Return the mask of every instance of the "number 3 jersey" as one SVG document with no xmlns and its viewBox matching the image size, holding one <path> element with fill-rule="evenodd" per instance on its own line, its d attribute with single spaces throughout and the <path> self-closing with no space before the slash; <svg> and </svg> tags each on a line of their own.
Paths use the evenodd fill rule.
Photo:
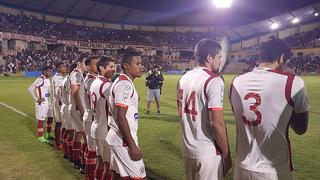
<svg viewBox="0 0 320 180">
<path fill-rule="evenodd" d="M 288 134 L 289 122 L 292 112 L 299 113 L 308 111 L 308 99 L 303 80 L 299 77 L 286 73 L 266 68 L 259 67 L 250 72 L 238 76 L 234 78 L 229 93 L 229 97 L 236 121 L 237 141 L 236 165 L 245 169 L 258 172 L 270 173 L 289 172 L 293 170 L 291 158 L 291 148 Z"/>
<path fill-rule="evenodd" d="M 197 67 L 182 76 L 178 83 L 178 92 L 177 97 L 182 129 L 182 149 L 184 156 L 194 159 L 198 159 L 212 156 L 216 156 L 221 153 L 219 148 L 213 138 L 212 132 L 212 128 L 209 117 L 209 112 L 213 110 L 223 110 L 223 104 L 224 82 L 219 76 L 213 73 L 209 69 L 202 67 Z"/>
</svg>

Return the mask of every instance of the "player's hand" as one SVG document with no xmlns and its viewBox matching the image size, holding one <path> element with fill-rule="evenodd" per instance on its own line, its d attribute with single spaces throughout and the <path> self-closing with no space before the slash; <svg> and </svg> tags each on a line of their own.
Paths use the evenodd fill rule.
<svg viewBox="0 0 320 180">
<path fill-rule="evenodd" d="M 41 103 L 46 100 L 43 98 L 38 98 L 36 102 L 40 104 Z"/>
<path fill-rule="evenodd" d="M 230 153 L 229 152 L 226 156 L 222 156 L 223 170 L 223 175 L 224 177 L 229 173 L 227 172 L 231 169 L 232 165 L 232 162 Z"/>
<path fill-rule="evenodd" d="M 140 148 L 135 145 L 131 147 L 129 147 L 129 152 L 130 158 L 134 161 L 138 161 L 142 159 L 142 153 L 140 149 Z"/>
</svg>

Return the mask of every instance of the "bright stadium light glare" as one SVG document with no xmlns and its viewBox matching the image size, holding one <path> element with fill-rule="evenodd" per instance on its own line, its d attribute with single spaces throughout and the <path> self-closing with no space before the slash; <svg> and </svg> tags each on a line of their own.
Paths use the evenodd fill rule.
<svg viewBox="0 0 320 180">
<path fill-rule="evenodd" d="M 300 19 L 296 17 L 292 19 L 291 22 L 292 24 L 296 24 L 300 22 Z"/>
<path fill-rule="evenodd" d="M 320 13 L 316 12 L 315 11 L 314 16 L 318 17 L 316 16 L 319 16 L 319 14 Z"/>
<path fill-rule="evenodd" d="M 212 0 L 214 4 L 217 8 L 227 8 L 231 7 L 231 5 L 233 1 L 234 0 Z"/>
<path fill-rule="evenodd" d="M 272 30 L 278 29 L 280 25 L 278 25 L 280 24 L 275 22 L 273 23 L 272 24 L 270 27 Z"/>
</svg>

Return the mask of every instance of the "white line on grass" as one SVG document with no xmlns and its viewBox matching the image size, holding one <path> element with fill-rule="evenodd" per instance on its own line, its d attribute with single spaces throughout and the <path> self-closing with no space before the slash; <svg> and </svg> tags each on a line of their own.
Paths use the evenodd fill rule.
<svg viewBox="0 0 320 180">
<path fill-rule="evenodd" d="M 31 117 L 25 113 L 20 111 L 13 107 L 4 103 L 1 101 L 0 100 L 0 104 L 4 106 L 9 109 L 10 109 L 15 112 L 21 115 L 30 119 L 34 120 L 35 119 Z"/>
</svg>

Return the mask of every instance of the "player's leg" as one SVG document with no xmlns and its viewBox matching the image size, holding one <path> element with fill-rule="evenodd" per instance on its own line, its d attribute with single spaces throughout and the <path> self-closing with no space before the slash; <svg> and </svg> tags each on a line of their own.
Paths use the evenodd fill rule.
<svg viewBox="0 0 320 180">
<path fill-rule="evenodd" d="M 86 158 L 86 177 L 88 177 L 90 179 L 94 179 L 94 174 L 96 166 L 96 160 L 97 162 L 96 155 L 96 145 L 94 140 L 91 136 L 90 134 L 87 135 L 88 145 L 88 152 Z"/>
<path fill-rule="evenodd" d="M 113 176 L 112 178 L 111 164 L 110 166 L 111 159 L 111 155 L 110 148 L 106 141 L 104 139 L 104 145 L 103 143 L 104 147 L 103 150 L 102 159 L 104 163 L 104 167 L 103 178 L 105 180 L 112 180 Z"/>
<path fill-rule="evenodd" d="M 45 135 L 45 138 L 49 140 L 53 140 L 54 138 L 54 137 L 51 132 L 52 131 L 53 117 L 54 116 L 53 113 L 53 108 L 51 104 L 46 105 L 48 106 L 47 117 L 48 117 L 47 120 L 47 131 Z"/>
<path fill-rule="evenodd" d="M 44 138 L 43 134 L 44 130 L 43 127 L 43 123 L 44 123 L 47 112 L 47 108 L 46 106 L 42 104 L 43 105 L 36 104 L 35 106 L 35 110 L 37 122 L 37 128 L 38 142 L 42 143 L 46 142 L 45 143 L 49 142 Z"/>
<path fill-rule="evenodd" d="M 83 175 L 85 172 L 85 162 L 86 164 L 85 156 L 87 149 L 87 139 L 85 133 L 86 132 L 83 132 L 82 137 L 81 151 L 80 154 L 81 162 L 80 171 Z"/>
<path fill-rule="evenodd" d="M 154 92 L 155 99 L 156 101 L 157 109 L 157 113 L 160 114 L 160 89 L 155 89 Z"/>
<path fill-rule="evenodd" d="M 61 108 L 59 104 L 55 103 L 54 106 L 54 114 L 55 126 L 54 130 L 55 142 L 55 148 L 59 150 L 62 150 L 62 147 L 60 142 L 61 138 L 61 133 L 62 123 L 60 109 Z"/>
<path fill-rule="evenodd" d="M 185 173 L 187 178 L 187 180 L 195 180 L 195 176 L 196 172 L 195 174 L 196 168 L 196 161 L 197 160 L 193 159 L 183 156 L 183 160 L 185 169 Z"/>
<path fill-rule="evenodd" d="M 104 146 L 103 147 L 104 140 L 100 139 L 95 139 L 96 145 L 97 159 L 96 164 L 95 175 L 95 179 L 102 179 L 104 170 L 104 163 L 102 158 L 103 152 L 103 150 Z"/>
<path fill-rule="evenodd" d="M 221 156 L 211 156 L 209 157 L 208 157 L 200 159 L 197 160 L 197 166 L 199 167 L 201 167 L 196 170 L 195 175 L 196 179 L 200 180 L 213 179 L 219 180 L 223 180 L 223 167 L 221 159 Z"/>
<path fill-rule="evenodd" d="M 83 135 L 84 129 L 82 124 L 81 117 L 80 113 L 74 109 L 73 108 L 70 112 L 71 117 L 74 129 L 75 129 L 75 133 L 73 141 L 73 148 L 74 164 L 74 168 L 79 169 L 80 169 L 81 165 L 81 142 Z"/>
<path fill-rule="evenodd" d="M 111 168 L 114 169 L 116 165 L 116 167 L 120 175 L 120 178 L 137 179 L 146 179 L 146 173 L 144 163 L 142 159 L 138 161 L 135 161 L 131 160 L 127 147 L 122 147 L 110 146 L 112 156 L 112 160 L 114 160 L 115 164 L 113 162 Z"/>
</svg>

